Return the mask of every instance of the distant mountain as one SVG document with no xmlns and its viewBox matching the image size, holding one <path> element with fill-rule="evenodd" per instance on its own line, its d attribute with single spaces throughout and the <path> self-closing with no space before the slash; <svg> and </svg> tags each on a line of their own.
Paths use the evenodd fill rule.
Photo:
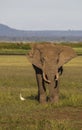
<svg viewBox="0 0 82 130">
<path fill-rule="evenodd" d="M 82 41 L 82 31 L 76 31 L 72 30 L 64 31 L 51 30 L 35 31 L 27 31 L 14 29 L 2 24 L 0 24 L 0 41 L 3 41 L 1 40 L 6 41 Z"/>
<path fill-rule="evenodd" d="M 2 24 L 0 24 L 0 36 L 6 36 L 13 37 L 17 36 L 18 37 L 19 36 L 20 37 L 25 35 L 25 31 L 22 31 L 14 29 Z"/>
</svg>

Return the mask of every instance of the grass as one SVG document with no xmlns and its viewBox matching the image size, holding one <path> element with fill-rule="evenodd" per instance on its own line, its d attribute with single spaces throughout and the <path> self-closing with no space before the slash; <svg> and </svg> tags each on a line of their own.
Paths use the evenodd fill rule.
<svg viewBox="0 0 82 130">
<path fill-rule="evenodd" d="M 35 96 L 37 95 L 37 86 L 34 72 L 31 65 L 25 56 L 14 56 L 10 55 L 12 56 L 0 56 L 0 130 L 81 130 L 82 128 L 82 56 L 80 56 L 74 59 L 64 66 L 64 72 L 60 79 L 60 99 L 58 103 L 56 104 L 52 104 L 48 103 L 43 105 L 39 104 L 37 100 L 35 100 Z M 27 98 L 26 99 L 25 101 L 20 101 L 19 96 L 20 92 L 22 93 L 23 97 Z"/>
<path fill-rule="evenodd" d="M 82 47 L 78 47 L 80 48 L 73 48 L 76 52 L 77 54 L 82 55 Z"/>
</svg>

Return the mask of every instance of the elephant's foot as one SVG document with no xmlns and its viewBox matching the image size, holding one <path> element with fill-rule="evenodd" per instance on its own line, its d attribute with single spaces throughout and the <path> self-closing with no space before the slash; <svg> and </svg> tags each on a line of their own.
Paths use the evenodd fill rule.
<svg viewBox="0 0 82 130">
<path fill-rule="evenodd" d="M 39 96 L 39 102 L 43 104 L 46 103 L 46 96 L 43 94 Z"/>
<path fill-rule="evenodd" d="M 59 96 L 57 94 L 56 96 L 52 97 L 54 96 L 50 97 L 50 102 L 53 103 L 57 103 L 59 99 Z"/>
</svg>

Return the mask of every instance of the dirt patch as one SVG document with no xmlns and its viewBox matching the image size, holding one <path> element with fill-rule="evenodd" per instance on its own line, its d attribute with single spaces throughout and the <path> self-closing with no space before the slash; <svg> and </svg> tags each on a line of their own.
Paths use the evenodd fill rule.
<svg viewBox="0 0 82 130">
<path fill-rule="evenodd" d="M 73 108 L 69 107 L 65 107 L 61 108 L 56 108 L 52 109 L 54 108 L 46 110 L 42 110 L 42 111 L 41 113 L 38 109 L 36 112 L 32 113 L 32 117 L 36 119 L 43 119 L 44 117 L 44 119 L 59 120 L 66 120 L 64 119 L 71 120 L 78 120 L 76 121 L 81 120 L 82 120 L 82 108 L 75 108 L 71 107 Z"/>
</svg>

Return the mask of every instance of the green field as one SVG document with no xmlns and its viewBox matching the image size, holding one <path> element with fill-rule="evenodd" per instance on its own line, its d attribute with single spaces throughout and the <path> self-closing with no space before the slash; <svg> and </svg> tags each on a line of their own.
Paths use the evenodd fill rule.
<svg viewBox="0 0 82 130">
<path fill-rule="evenodd" d="M 25 55 L 27 52 L 28 51 L 32 48 L 30 47 L 35 43 L 24 43 L 18 42 L 20 43 L 5 42 L 0 42 L 0 55 Z M 82 42 L 78 43 L 70 43 L 66 42 L 68 43 L 57 43 L 60 45 L 70 46 L 75 50 L 77 54 L 82 55 Z M 41 44 L 48 43 L 46 42 L 41 42 L 43 43 L 39 43 Z"/>
<path fill-rule="evenodd" d="M 43 105 L 38 103 L 38 101 L 34 98 L 37 94 L 37 88 L 35 76 L 34 72 L 31 65 L 25 56 L 2 56 L 4 55 L 0 56 L 0 130 L 82 130 L 82 56 L 79 56 L 74 59 L 64 66 L 64 72 L 60 79 L 60 99 L 58 103 L 56 104 L 52 104 L 48 103 Z M 19 97 L 20 92 L 22 93 L 23 97 L 27 98 L 26 99 L 25 101 L 21 101 Z"/>
</svg>

